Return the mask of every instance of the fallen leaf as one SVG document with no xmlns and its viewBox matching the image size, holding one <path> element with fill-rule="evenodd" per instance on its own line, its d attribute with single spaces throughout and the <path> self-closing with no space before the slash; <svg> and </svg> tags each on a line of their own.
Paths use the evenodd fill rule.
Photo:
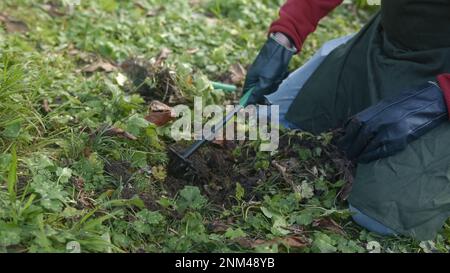
<svg viewBox="0 0 450 273">
<path fill-rule="evenodd" d="M 97 60 L 97 56 L 95 54 L 82 51 L 81 51 L 74 46 L 73 44 L 69 44 L 69 45 L 67 48 L 67 53 L 71 56 L 75 56 L 85 63 L 93 63 Z"/>
<path fill-rule="evenodd" d="M 156 60 L 154 64 L 155 68 L 156 67 L 162 66 L 160 65 L 169 57 L 172 52 L 171 50 L 167 48 L 163 48 L 160 52 L 156 58 Z"/>
<path fill-rule="evenodd" d="M 146 116 L 145 119 L 150 122 L 158 126 L 162 126 L 175 119 L 171 116 L 170 112 L 153 112 L 149 114 L 151 115 Z"/>
<path fill-rule="evenodd" d="M 282 177 L 292 188 L 295 192 L 299 192 L 299 190 L 297 186 L 295 184 L 290 174 L 288 174 L 287 169 L 287 168 L 274 160 L 273 162 L 272 160 L 272 166 L 274 166 L 280 173 Z"/>
<path fill-rule="evenodd" d="M 146 8 L 144 4 L 140 2 L 135 2 L 134 5 L 139 8 L 143 10 L 146 10 Z"/>
<path fill-rule="evenodd" d="M 251 249 L 256 247 L 255 243 L 256 242 L 252 240 L 245 237 L 240 237 L 242 238 L 239 238 L 232 240 L 231 241 L 236 243 L 242 247 L 247 249 Z"/>
<path fill-rule="evenodd" d="M 7 32 L 10 33 L 24 33 L 29 31 L 27 24 L 22 21 L 16 20 L 3 13 L 0 13 L 0 22 L 2 22 L 5 26 Z"/>
<path fill-rule="evenodd" d="M 230 68 L 231 77 L 230 78 L 233 84 L 239 84 L 241 83 L 245 80 L 247 72 L 246 69 L 240 64 L 239 63 L 232 65 Z"/>
<path fill-rule="evenodd" d="M 228 230 L 229 226 L 229 225 L 226 224 L 217 220 L 215 220 L 209 224 L 208 227 L 209 229 L 215 233 L 224 233 Z"/>
<path fill-rule="evenodd" d="M 66 13 L 61 11 L 60 11 L 58 6 L 51 2 L 52 3 L 48 3 L 41 6 L 43 10 L 47 12 L 50 15 L 54 17 L 60 17 L 66 15 Z"/>
<path fill-rule="evenodd" d="M 110 127 L 106 132 L 107 135 L 114 136 L 119 136 L 125 138 L 129 140 L 133 140 L 134 141 L 138 139 L 138 138 L 122 129 L 114 127 Z"/>
<path fill-rule="evenodd" d="M 49 105 L 49 103 L 47 99 L 44 99 L 42 105 L 43 108 L 46 113 L 50 113 L 52 110 Z"/>
<path fill-rule="evenodd" d="M 112 72 L 116 70 L 117 68 L 117 67 L 109 62 L 102 60 L 98 60 L 97 62 L 90 64 L 86 66 L 82 69 L 82 72 L 91 73 L 102 70 L 103 71 L 108 72 Z"/>
<path fill-rule="evenodd" d="M 165 8 L 164 6 L 160 6 L 156 8 L 150 9 L 147 8 L 149 7 L 140 2 L 135 2 L 137 3 L 134 3 L 136 7 L 140 8 L 141 10 L 146 11 L 146 14 L 144 14 L 148 17 L 153 17 L 159 15 L 163 10 L 164 12 Z"/>
<path fill-rule="evenodd" d="M 216 139 L 212 141 L 212 143 L 219 146 L 223 148 L 225 147 L 225 140 L 221 139 L 223 140 Z M 221 132 L 216 133 L 218 134 Z"/>
<path fill-rule="evenodd" d="M 172 107 L 169 106 L 159 101 L 155 100 L 151 102 L 149 106 L 150 110 L 150 111 L 154 112 L 158 112 L 173 111 Z"/>
<path fill-rule="evenodd" d="M 176 114 L 173 109 L 173 108 L 159 101 L 153 101 L 150 103 L 149 110 L 149 115 L 145 117 L 146 120 L 158 126 L 162 126 L 175 119 L 176 118 Z"/>
<path fill-rule="evenodd" d="M 313 227 L 325 229 L 340 235 L 345 235 L 345 233 L 342 227 L 333 220 L 328 218 L 324 218 L 322 219 L 318 219 L 314 221 L 312 225 Z"/>
<path fill-rule="evenodd" d="M 191 49 L 187 49 L 186 53 L 189 54 L 194 54 L 198 52 L 200 50 L 197 48 L 189 48 Z"/>
<path fill-rule="evenodd" d="M 159 7 L 148 11 L 146 14 L 147 17 L 153 17 L 157 16 L 162 12 L 163 12 L 165 8 L 163 7 Z"/>
<path fill-rule="evenodd" d="M 268 241 L 259 239 L 252 242 L 249 242 L 248 238 L 247 240 L 242 239 L 238 241 L 242 247 L 247 247 L 250 245 L 251 248 L 257 248 L 255 247 L 274 245 L 274 244 L 279 245 L 284 245 L 291 248 L 303 248 L 309 246 L 310 242 L 304 237 L 300 236 L 289 236 L 287 237 L 279 237 Z"/>
<path fill-rule="evenodd" d="M 302 248 L 308 246 L 308 242 L 302 237 L 289 237 L 282 239 L 282 243 L 292 248 Z"/>
</svg>

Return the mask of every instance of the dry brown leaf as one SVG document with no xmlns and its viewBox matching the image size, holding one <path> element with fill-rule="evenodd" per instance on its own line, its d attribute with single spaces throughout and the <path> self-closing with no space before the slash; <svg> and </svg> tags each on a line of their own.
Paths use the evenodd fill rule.
<svg viewBox="0 0 450 273">
<path fill-rule="evenodd" d="M 139 2 L 135 2 L 134 5 L 139 8 L 143 10 L 146 10 L 146 8 L 143 3 Z"/>
<path fill-rule="evenodd" d="M 92 63 L 96 62 L 97 58 L 97 57 L 95 54 L 78 50 L 73 44 L 70 44 L 67 49 L 67 54 L 71 56 L 75 56 L 85 63 Z"/>
<path fill-rule="evenodd" d="M 229 225 L 226 224 L 217 220 L 215 220 L 208 225 L 209 229 L 210 229 L 215 233 L 224 233 L 228 230 L 229 226 Z"/>
<path fill-rule="evenodd" d="M 154 66 L 158 67 L 159 66 L 169 57 L 172 52 L 171 50 L 167 48 L 163 48 L 160 52 L 156 58 L 156 60 L 154 64 Z"/>
<path fill-rule="evenodd" d="M 150 111 L 155 112 L 162 112 L 169 111 L 173 113 L 174 115 L 173 108 L 159 101 L 155 100 L 151 102 L 149 106 L 150 110 Z"/>
<path fill-rule="evenodd" d="M 187 49 L 186 53 L 189 54 L 194 54 L 198 52 L 200 50 L 197 48 L 189 48 L 191 49 Z"/>
<path fill-rule="evenodd" d="M 211 142 L 214 144 L 219 146 L 223 148 L 225 148 L 225 144 L 226 144 L 225 140 L 221 139 L 222 140 L 216 139 L 215 139 Z M 218 134 L 216 135 L 218 135 L 222 132 L 220 131 L 216 133 Z"/>
<path fill-rule="evenodd" d="M 306 241 L 305 238 L 301 237 L 297 237 L 291 236 L 293 237 L 289 237 L 282 239 L 282 243 L 292 248 L 300 248 L 307 247 L 308 245 L 307 239 Z"/>
<path fill-rule="evenodd" d="M 44 99 L 42 105 L 42 107 L 46 113 L 50 113 L 52 110 L 49 105 L 49 103 L 47 99 Z"/>
<path fill-rule="evenodd" d="M 158 7 L 160 8 L 156 8 L 148 11 L 146 14 L 147 17 L 153 17 L 157 16 L 162 12 L 163 12 L 165 8 L 163 7 Z"/>
<path fill-rule="evenodd" d="M 282 244 L 292 248 L 300 248 L 307 247 L 309 244 L 307 240 L 303 237 L 295 236 L 290 236 L 288 237 L 280 238 L 276 238 L 270 241 L 258 240 L 253 244 L 253 247 L 261 246 L 265 245 Z"/>
<path fill-rule="evenodd" d="M 240 238 L 234 239 L 233 242 L 237 243 L 239 245 L 244 248 L 250 249 L 255 247 L 255 241 L 252 240 L 244 237 L 242 237 Z"/>
<path fill-rule="evenodd" d="M 232 65 L 230 68 L 231 77 L 230 78 L 233 84 L 239 84 L 241 83 L 245 80 L 247 72 L 246 69 L 240 64 L 239 63 Z"/>
<path fill-rule="evenodd" d="M 153 112 L 144 118 L 148 121 L 158 126 L 162 126 L 175 119 L 171 116 L 170 112 Z"/>
<path fill-rule="evenodd" d="M 295 192 L 298 192 L 298 186 L 297 188 L 291 176 L 288 172 L 287 167 L 284 166 L 277 162 L 278 161 L 273 160 L 272 162 L 272 166 L 276 168 L 281 175 L 284 180 L 292 187 Z"/>
<path fill-rule="evenodd" d="M 142 3 L 140 2 L 136 2 L 135 5 L 136 6 L 144 11 L 146 11 L 146 14 L 144 14 L 148 17 L 153 17 L 159 15 L 165 9 L 164 6 L 162 6 L 148 10 L 146 6 Z"/>
<path fill-rule="evenodd" d="M 86 66 L 82 69 L 82 72 L 91 73 L 98 71 L 112 72 L 116 70 L 117 68 L 117 67 L 109 62 L 107 62 L 103 60 L 98 60 L 97 62 L 90 64 Z"/>
<path fill-rule="evenodd" d="M 53 3 L 48 3 L 43 5 L 42 4 L 42 9 L 48 13 L 50 15 L 54 17 L 60 17 L 66 15 L 66 13 L 59 10 L 59 7 L 57 6 Z"/>
<path fill-rule="evenodd" d="M 287 246 L 291 248 L 303 248 L 309 246 L 309 241 L 305 238 L 301 236 L 290 236 L 286 237 L 282 237 L 276 238 L 272 240 L 263 240 L 259 239 L 253 241 L 247 238 L 242 238 L 236 239 L 236 242 L 243 247 L 248 248 L 254 248 L 262 246 L 267 246 L 276 244 L 279 245 L 283 245 Z"/>
<path fill-rule="evenodd" d="M 136 141 L 138 138 L 122 129 L 114 127 L 111 127 L 111 128 L 107 130 L 107 134 L 113 136 L 119 136 L 127 139 L 130 140 Z"/>
<path fill-rule="evenodd" d="M 324 219 L 318 219 L 313 222 L 312 226 L 318 228 L 326 229 L 337 234 L 344 235 L 345 235 L 345 232 L 342 227 L 333 220 L 328 218 Z"/>
<path fill-rule="evenodd" d="M 176 114 L 173 109 L 173 108 L 159 101 L 153 101 L 150 103 L 149 110 L 149 115 L 145 117 L 146 120 L 158 126 L 162 126 L 175 119 L 176 118 Z"/>
<path fill-rule="evenodd" d="M 3 13 L 0 13 L 0 22 L 2 22 L 5 26 L 7 32 L 10 33 L 24 33 L 29 31 L 27 24 L 22 21 L 18 20 L 16 20 Z"/>
</svg>

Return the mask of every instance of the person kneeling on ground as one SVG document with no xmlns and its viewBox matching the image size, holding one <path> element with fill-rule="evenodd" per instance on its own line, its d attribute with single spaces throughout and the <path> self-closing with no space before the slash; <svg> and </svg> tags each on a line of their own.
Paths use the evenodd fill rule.
<svg viewBox="0 0 450 273">
<path fill-rule="evenodd" d="M 345 128 L 342 146 L 347 155 L 357 163 L 356 175 L 349 201 L 355 222 L 371 231 L 384 235 L 408 235 L 420 240 L 433 239 L 450 215 L 450 125 L 447 107 L 450 103 L 450 71 L 450 0 L 415 1 L 411 0 L 382 0 L 380 11 L 357 34 L 339 38 L 326 43 L 306 64 L 288 76 L 288 65 L 292 57 L 300 51 L 307 36 L 315 30 L 320 20 L 340 4 L 343 0 L 288 0 L 281 9 L 279 19 L 272 23 L 269 38 L 248 72 L 244 90 L 255 90 L 249 103 L 280 105 L 280 121 L 285 127 L 319 133 L 338 128 Z"/>
</svg>

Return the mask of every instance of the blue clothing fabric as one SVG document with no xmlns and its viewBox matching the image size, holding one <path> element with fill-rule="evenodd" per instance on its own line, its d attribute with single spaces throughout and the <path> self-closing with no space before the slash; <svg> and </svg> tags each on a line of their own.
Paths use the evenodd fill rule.
<svg viewBox="0 0 450 273">
<path fill-rule="evenodd" d="M 275 93 L 265 96 L 269 105 L 279 105 L 280 124 L 289 129 L 302 129 L 288 121 L 285 117 L 290 107 L 302 88 L 309 78 L 315 71 L 329 54 L 336 48 L 350 40 L 355 35 L 351 35 L 333 40 L 325 43 L 321 49 L 304 65 L 289 75 L 283 82 Z M 366 215 L 356 208 L 351 205 L 348 207 L 353 214 L 353 219 L 356 223 L 372 232 L 386 236 L 395 235 L 394 231 Z"/>
<path fill-rule="evenodd" d="M 367 229 L 372 232 L 385 236 L 393 236 L 397 233 L 396 232 L 380 223 L 377 221 L 371 218 L 362 212 L 358 209 L 354 207 L 350 204 L 349 209 L 353 214 L 352 216 L 354 221 L 359 225 Z"/>
</svg>

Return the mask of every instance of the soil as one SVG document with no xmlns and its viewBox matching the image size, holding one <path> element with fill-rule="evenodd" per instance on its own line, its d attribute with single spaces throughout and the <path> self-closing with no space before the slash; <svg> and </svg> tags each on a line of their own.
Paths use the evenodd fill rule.
<svg viewBox="0 0 450 273">
<path fill-rule="evenodd" d="M 150 192 L 140 192 L 137 188 L 133 186 L 133 173 L 139 170 L 132 168 L 130 163 L 125 161 L 112 161 L 105 164 L 105 172 L 118 181 L 123 181 L 123 188 L 121 192 L 121 198 L 126 199 L 131 199 L 137 195 L 144 203 L 147 208 L 152 210 L 156 210 L 160 209 L 157 202 L 159 198 L 156 193 Z"/>
<path fill-rule="evenodd" d="M 256 170 L 254 166 L 256 154 L 250 147 L 238 157 L 233 156 L 233 150 L 238 144 L 231 142 L 227 142 L 222 145 L 208 144 L 202 148 L 189 159 L 193 168 L 181 168 L 182 172 L 171 168 L 168 172 L 168 176 L 164 185 L 169 195 L 173 196 L 186 185 L 198 186 L 216 206 L 227 206 L 233 202 L 236 189 L 236 183 L 240 183 L 245 190 L 245 200 L 257 201 L 262 199 L 255 189 L 274 175 L 288 186 L 295 186 L 295 177 L 310 177 L 309 181 L 315 180 L 312 176 L 325 175 L 328 181 L 338 181 L 343 179 L 348 184 L 341 190 L 340 198 L 345 200 L 353 180 L 354 166 L 338 150 L 335 146 L 331 145 L 324 146 L 321 142 L 314 139 L 305 139 L 299 136 L 285 135 L 280 140 L 280 150 L 276 156 L 268 159 L 272 163 L 267 170 Z M 297 148 L 322 149 L 321 156 L 303 161 L 299 159 Z M 316 166 L 328 166 L 335 171 L 324 174 L 315 174 L 311 171 Z M 169 167 L 179 166 L 181 162 L 176 156 L 172 155 Z M 184 151 L 179 147 L 174 147 L 178 151 Z"/>
<path fill-rule="evenodd" d="M 257 159 L 257 155 L 253 147 L 247 143 L 226 142 L 218 144 L 208 143 L 190 158 L 191 168 L 185 166 L 180 168 L 183 162 L 171 152 L 168 152 L 170 161 L 167 167 L 167 176 L 165 181 L 153 187 L 149 187 L 149 191 L 141 192 L 133 186 L 133 173 L 140 170 L 133 169 L 128 162 L 119 161 L 106 164 L 105 171 L 117 181 L 122 181 L 124 186 L 121 197 L 127 199 L 138 196 L 143 200 L 147 208 L 154 210 L 160 209 L 158 202 L 162 194 L 174 197 L 187 185 L 198 186 L 215 207 L 228 207 L 236 202 L 234 198 L 236 191 L 236 184 L 239 183 L 245 190 L 244 200 L 259 201 L 263 198 L 256 189 L 263 185 L 264 181 L 274 180 L 285 184 L 287 190 L 298 191 L 299 181 L 314 181 L 322 177 L 328 181 L 338 181 L 343 180 L 347 182 L 339 194 L 340 199 L 345 200 L 350 192 L 353 179 L 354 167 L 339 151 L 336 147 L 331 144 L 326 145 L 315 137 L 296 134 L 286 134 L 280 138 L 279 150 L 275 156 L 268 156 L 264 160 L 271 163 L 267 169 L 255 169 L 255 163 Z M 319 149 L 321 153 L 303 161 L 299 155 L 299 150 L 308 150 L 312 151 Z M 171 147 L 180 153 L 186 148 L 179 145 Z M 233 152 L 238 145 L 241 151 L 237 157 Z M 317 169 L 326 169 L 326 171 L 321 171 Z"/>
<path fill-rule="evenodd" d="M 248 158 L 236 158 L 232 152 L 236 144 L 232 142 L 227 142 L 222 145 L 208 144 L 202 148 L 188 160 L 191 162 L 191 168 L 185 167 L 178 168 L 182 162 L 174 154 L 169 155 L 171 159 L 169 165 L 171 167 L 168 172 L 168 176 L 165 183 L 166 189 L 170 195 L 174 195 L 187 185 L 197 186 L 202 189 L 204 194 L 208 196 L 212 203 L 221 206 L 227 205 L 231 203 L 235 194 L 236 187 L 236 183 L 240 183 L 247 193 L 251 193 L 246 198 L 251 199 L 256 197 L 252 194 L 259 181 Z M 174 147 L 178 151 L 184 151 L 179 147 Z"/>
</svg>

